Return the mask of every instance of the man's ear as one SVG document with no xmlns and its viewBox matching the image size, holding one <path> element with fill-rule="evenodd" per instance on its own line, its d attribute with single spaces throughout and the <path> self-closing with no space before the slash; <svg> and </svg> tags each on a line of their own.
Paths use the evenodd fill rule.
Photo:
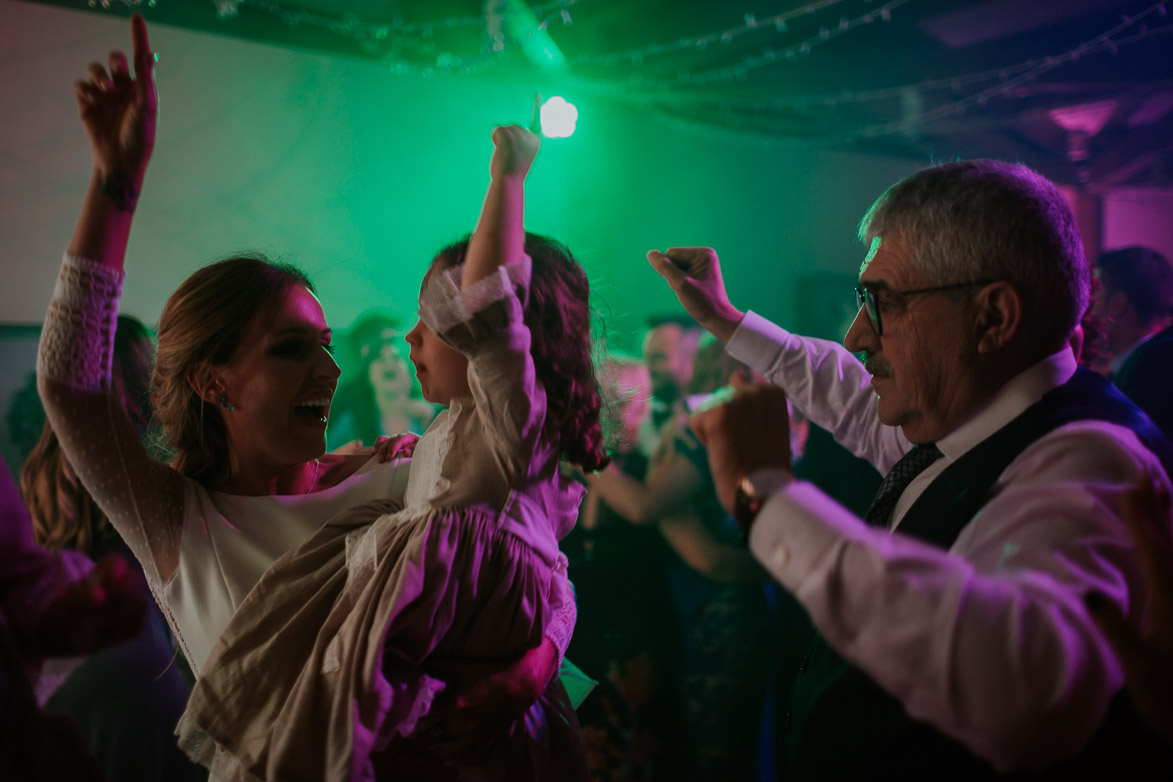
<svg viewBox="0 0 1173 782">
<path fill-rule="evenodd" d="M 185 379 L 188 384 L 204 402 L 215 403 L 224 395 L 224 386 L 215 368 L 208 361 L 201 361 L 192 365 L 186 372 Z"/>
<path fill-rule="evenodd" d="M 1014 286 L 1004 281 L 998 281 L 987 285 L 978 292 L 977 303 L 978 353 L 993 353 L 1004 347 L 1017 337 L 1022 328 L 1023 306 L 1022 297 Z"/>
</svg>

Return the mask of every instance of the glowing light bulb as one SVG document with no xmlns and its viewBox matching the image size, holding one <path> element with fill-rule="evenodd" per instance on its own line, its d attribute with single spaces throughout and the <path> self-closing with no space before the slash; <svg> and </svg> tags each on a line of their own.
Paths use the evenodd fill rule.
<svg viewBox="0 0 1173 782">
<path fill-rule="evenodd" d="M 560 97 L 556 96 L 549 99 L 540 107 L 540 119 L 542 134 L 549 138 L 563 138 L 571 136 L 576 128 L 578 113 L 577 107 Z"/>
</svg>

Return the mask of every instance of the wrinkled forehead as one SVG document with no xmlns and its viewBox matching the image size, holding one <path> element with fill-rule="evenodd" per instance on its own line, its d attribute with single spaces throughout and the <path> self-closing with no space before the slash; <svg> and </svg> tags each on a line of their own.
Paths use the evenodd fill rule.
<svg viewBox="0 0 1173 782">
<path fill-rule="evenodd" d="M 875 235 L 872 239 L 867 252 L 860 266 L 859 272 L 861 276 L 868 268 L 871 264 L 879 250 L 882 243 L 882 239 L 879 235 Z"/>
<path fill-rule="evenodd" d="M 909 255 L 909 246 L 904 238 L 904 234 L 892 232 L 874 237 L 860 266 L 858 277 L 860 285 L 873 287 L 896 286 L 907 283 L 909 275 L 915 271 Z"/>
</svg>

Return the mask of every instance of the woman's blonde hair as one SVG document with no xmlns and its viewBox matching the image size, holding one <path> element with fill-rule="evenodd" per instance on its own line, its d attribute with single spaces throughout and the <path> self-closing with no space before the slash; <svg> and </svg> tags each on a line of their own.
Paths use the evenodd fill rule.
<svg viewBox="0 0 1173 782">
<path fill-rule="evenodd" d="M 306 274 L 292 265 L 270 260 L 259 254 L 244 254 L 205 266 L 188 277 L 167 301 L 161 316 L 157 336 L 157 354 L 151 385 L 151 398 L 173 466 L 182 474 L 204 484 L 214 485 L 227 479 L 230 467 L 228 436 L 220 407 L 207 404 L 188 381 L 189 373 L 203 363 L 217 366 L 229 363 L 249 325 L 258 317 L 272 317 L 286 291 L 295 286 L 315 290 Z"/>
</svg>

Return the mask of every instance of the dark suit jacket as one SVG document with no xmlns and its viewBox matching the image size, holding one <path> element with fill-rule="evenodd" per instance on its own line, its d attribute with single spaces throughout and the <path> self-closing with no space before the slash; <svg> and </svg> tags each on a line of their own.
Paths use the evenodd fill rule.
<svg viewBox="0 0 1173 782">
<path fill-rule="evenodd" d="M 1166 436 L 1173 441 L 1173 325 L 1155 335 L 1135 350 L 1118 372 L 1109 377 L 1117 387 L 1152 419 Z"/>
</svg>

